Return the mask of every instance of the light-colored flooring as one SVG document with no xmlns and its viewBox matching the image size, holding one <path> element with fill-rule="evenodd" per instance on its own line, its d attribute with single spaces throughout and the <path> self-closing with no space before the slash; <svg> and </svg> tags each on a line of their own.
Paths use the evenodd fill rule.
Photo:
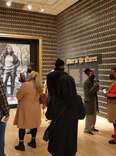
<svg viewBox="0 0 116 156">
<path fill-rule="evenodd" d="M 108 140 L 111 139 L 111 135 L 113 132 L 112 124 L 108 123 L 108 122 L 106 119 L 98 117 L 97 120 L 97 124 L 96 126 L 100 131 L 101 132 L 97 133 L 93 136 L 88 135 L 83 133 L 84 125 L 84 121 L 80 121 L 79 123 L 78 142 L 78 152 L 76 156 L 116 156 L 116 145 L 110 145 L 108 144 Z M 50 156 L 50 155 L 47 151 L 47 143 L 42 140 L 42 135 L 46 125 L 45 119 L 42 120 L 42 124 L 37 137 L 37 148 L 35 149 L 29 148 L 31 147 L 26 146 L 26 151 L 24 152 L 16 151 L 14 148 L 15 144 L 17 144 L 18 140 L 18 135 L 17 137 L 18 132 L 17 128 L 14 126 L 13 125 L 13 121 L 15 113 L 15 110 L 12 110 L 11 113 L 10 119 L 8 122 L 8 124 L 6 130 L 6 156 Z M 25 141 L 25 145 L 30 139 L 30 135 L 26 135 Z"/>
</svg>

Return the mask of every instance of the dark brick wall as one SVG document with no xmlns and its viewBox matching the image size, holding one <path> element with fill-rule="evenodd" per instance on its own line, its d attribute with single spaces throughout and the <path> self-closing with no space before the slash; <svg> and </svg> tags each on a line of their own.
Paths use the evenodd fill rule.
<svg viewBox="0 0 116 156">
<path fill-rule="evenodd" d="M 108 88 L 111 83 L 110 79 L 109 81 L 109 76 L 110 68 L 116 66 L 116 0 L 80 0 L 80 1 L 60 14 L 58 15 L 57 19 L 58 41 L 58 51 L 61 57 L 65 59 L 68 58 L 74 58 L 79 56 L 88 55 L 98 54 L 102 54 L 102 64 L 97 65 L 98 71 L 98 77 L 101 83 L 100 91 L 99 94 L 99 98 L 100 112 L 102 115 L 106 115 L 106 98 L 102 93 L 102 89 L 105 88 L 103 87 Z M 83 95 L 83 91 L 82 86 L 78 86 L 77 89 L 80 94 Z M 76 67 L 79 68 L 79 66 Z"/>
<path fill-rule="evenodd" d="M 43 37 L 43 74 L 43 78 L 45 78 L 45 76 L 53 67 L 53 65 L 52 65 L 57 56 L 57 36 L 56 21 L 56 17 L 51 15 L 42 14 L 26 11 L 21 11 L 12 9 L 0 8 L 0 33 L 4 32 L 7 33 L 24 34 L 28 35 L 41 36 Z"/>
</svg>

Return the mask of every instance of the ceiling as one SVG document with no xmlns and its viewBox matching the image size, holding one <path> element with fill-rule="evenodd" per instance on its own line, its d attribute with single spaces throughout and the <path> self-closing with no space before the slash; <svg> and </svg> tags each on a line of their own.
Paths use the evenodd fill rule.
<svg viewBox="0 0 116 156">
<path fill-rule="evenodd" d="M 6 4 L 7 1 L 11 1 L 12 3 L 11 7 L 17 9 L 28 10 L 28 4 L 32 5 L 32 11 L 37 12 L 42 12 L 42 10 L 40 9 L 44 9 L 44 11 L 43 12 L 49 14 L 57 15 L 58 14 L 64 10 L 78 1 L 80 0 L 0 0 L 0 6 L 7 7 Z"/>
</svg>

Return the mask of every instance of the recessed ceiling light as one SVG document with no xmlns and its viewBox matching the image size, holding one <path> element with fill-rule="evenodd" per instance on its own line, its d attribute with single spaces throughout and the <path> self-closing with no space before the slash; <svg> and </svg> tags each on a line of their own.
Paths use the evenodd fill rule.
<svg viewBox="0 0 116 156">
<path fill-rule="evenodd" d="M 6 3 L 7 7 L 11 7 L 11 1 L 7 1 Z"/>
<path fill-rule="evenodd" d="M 27 6 L 28 10 L 32 10 L 32 5 L 30 4 Z"/>
<path fill-rule="evenodd" d="M 43 12 L 46 10 L 42 8 L 40 11 Z"/>
</svg>

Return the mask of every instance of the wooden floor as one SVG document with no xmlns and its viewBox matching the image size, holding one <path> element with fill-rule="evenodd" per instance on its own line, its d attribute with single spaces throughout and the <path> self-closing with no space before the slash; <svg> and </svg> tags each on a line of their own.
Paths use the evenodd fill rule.
<svg viewBox="0 0 116 156">
<path fill-rule="evenodd" d="M 84 123 L 84 121 L 79 122 L 79 127 L 78 148 L 78 152 L 76 156 L 116 156 L 116 145 L 110 145 L 108 144 L 108 140 L 112 138 L 110 137 L 113 132 L 112 130 L 112 126 L 106 119 L 98 117 L 96 127 L 99 128 L 100 132 L 95 134 L 96 135 L 92 136 L 83 133 Z M 38 134 L 37 141 L 37 145 L 38 145 L 37 149 L 33 149 L 27 146 L 26 147 L 26 151 L 24 152 L 20 152 L 15 150 L 14 147 L 16 143 L 17 145 L 18 140 L 17 135 L 17 128 L 13 126 L 13 122 L 15 111 L 16 110 L 12 110 L 11 112 L 11 116 L 7 126 L 6 133 L 6 156 L 50 156 L 50 155 L 47 151 L 47 145 L 42 139 L 42 134 L 45 128 L 46 124 L 44 119 L 43 118 L 42 124 L 40 130 Z M 28 134 L 25 139 L 25 144 L 29 141 L 30 137 Z"/>
</svg>

